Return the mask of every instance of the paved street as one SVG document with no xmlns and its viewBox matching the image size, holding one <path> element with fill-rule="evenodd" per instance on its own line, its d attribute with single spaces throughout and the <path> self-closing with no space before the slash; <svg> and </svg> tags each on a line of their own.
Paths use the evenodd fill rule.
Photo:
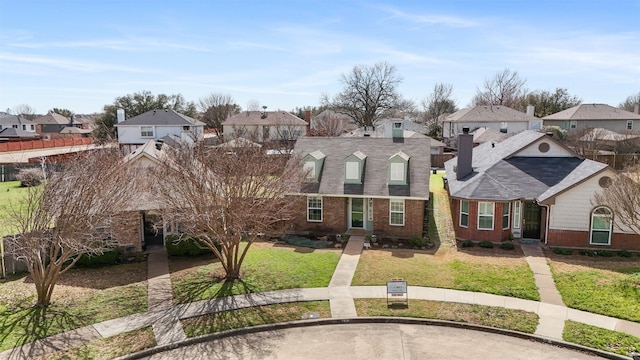
<svg viewBox="0 0 640 360">
<path fill-rule="evenodd" d="M 172 350 L 145 358 L 154 360 L 185 359 L 218 359 L 222 360 L 275 359 L 335 360 L 340 359 L 360 360 L 387 359 L 401 360 L 406 359 L 466 359 L 481 360 L 485 359 L 570 360 L 597 359 L 593 356 L 543 343 L 502 335 L 465 329 L 425 325 L 385 324 L 342 324 L 295 328 L 238 336 L 210 341 Z"/>
</svg>

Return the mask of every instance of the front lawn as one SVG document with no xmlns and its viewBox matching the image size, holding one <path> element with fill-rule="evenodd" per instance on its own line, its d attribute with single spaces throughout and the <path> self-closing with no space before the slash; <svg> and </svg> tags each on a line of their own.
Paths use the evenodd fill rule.
<svg viewBox="0 0 640 360">
<path fill-rule="evenodd" d="M 563 339 L 566 341 L 626 356 L 629 356 L 631 352 L 640 352 L 640 338 L 623 333 L 580 323 L 572 321 L 566 321 L 563 333 Z"/>
<path fill-rule="evenodd" d="M 384 285 L 393 278 L 401 278 L 407 281 L 409 285 L 416 286 L 445 288 L 481 292 L 533 300 L 540 300 L 532 272 L 523 257 L 496 256 L 480 256 L 458 252 L 449 252 L 444 256 L 426 254 L 418 251 L 398 250 L 391 251 L 367 250 L 361 255 L 352 284 L 353 286 Z"/>
<path fill-rule="evenodd" d="M 215 277 L 222 275 L 222 265 L 211 255 L 194 258 L 190 257 L 180 258 L 174 257 L 170 258 L 170 269 L 175 303 L 182 303 L 241 294 L 298 288 L 327 287 L 339 260 L 341 254 L 341 250 L 313 249 L 285 246 L 264 242 L 257 242 L 252 245 L 242 266 L 243 277 L 241 281 L 230 283 L 219 281 Z"/>
<path fill-rule="evenodd" d="M 73 269 L 63 275 L 54 291 L 51 305 L 45 309 L 31 307 L 35 302 L 35 287 L 27 275 L 14 276 L 0 281 L 0 351 L 31 342 L 35 340 L 95 323 L 147 310 L 146 263 L 137 263 L 94 269 Z"/>
<path fill-rule="evenodd" d="M 12 234 L 9 225 L 12 212 L 11 207 L 18 208 L 22 202 L 23 197 L 28 190 L 28 188 L 20 187 L 20 181 L 13 181 L 9 182 L 0 182 L 0 237 Z"/>
<path fill-rule="evenodd" d="M 497 307 L 479 305 L 419 300 L 410 300 L 409 307 L 395 306 L 388 307 L 385 299 L 355 299 L 358 316 L 382 316 L 405 317 L 435 319 L 467 323 L 512 330 L 529 333 L 534 333 L 539 319 L 537 314 L 520 310 L 508 309 Z"/>
<path fill-rule="evenodd" d="M 193 337 L 227 330 L 254 326 L 292 321 L 310 318 L 309 315 L 313 314 L 313 318 L 331 318 L 331 313 L 328 301 L 311 301 L 309 302 L 301 302 L 277 304 L 272 305 L 255 307 L 200 316 L 183 320 L 182 322 L 185 333 L 189 337 Z"/>
<path fill-rule="evenodd" d="M 640 322 L 640 263 L 636 261 L 629 261 L 591 262 L 586 261 L 569 263 L 570 262 L 551 261 L 551 266 L 556 285 L 566 305 L 570 307 L 595 313 L 633 321 Z"/>
</svg>

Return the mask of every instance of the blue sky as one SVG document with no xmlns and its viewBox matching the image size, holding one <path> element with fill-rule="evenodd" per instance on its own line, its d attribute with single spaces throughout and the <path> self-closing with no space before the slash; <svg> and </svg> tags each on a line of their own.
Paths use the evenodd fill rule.
<svg viewBox="0 0 640 360">
<path fill-rule="evenodd" d="M 516 71 L 525 79 L 530 90 L 564 87 L 587 103 L 606 103 L 615 106 L 640 90 L 640 0 L 606 1 L 516 1 L 212 1 L 60 0 L 56 1 L 0 0 L 0 110 L 27 103 L 41 114 L 54 107 L 67 108 L 79 113 L 99 112 L 116 97 L 144 90 L 168 94 L 181 93 L 186 99 L 195 101 L 211 93 L 228 93 L 244 108 L 253 99 L 271 110 L 318 105 L 321 93 L 334 94 L 341 90 L 340 76 L 356 65 L 386 61 L 394 65 L 404 80 L 398 89 L 406 98 L 419 102 L 440 82 L 452 84 L 457 105 L 464 108 L 485 79 L 506 68 Z"/>
</svg>

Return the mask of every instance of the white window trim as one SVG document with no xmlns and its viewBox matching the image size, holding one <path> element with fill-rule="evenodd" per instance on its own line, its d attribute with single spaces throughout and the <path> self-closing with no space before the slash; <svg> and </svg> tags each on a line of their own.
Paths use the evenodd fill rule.
<svg viewBox="0 0 640 360">
<path fill-rule="evenodd" d="M 477 229 L 480 230 L 494 230 L 495 224 L 495 203 L 493 202 L 478 202 L 477 221 Z M 482 228 L 480 225 L 481 212 L 480 211 L 481 204 L 491 204 L 492 213 L 491 214 L 491 227 L 489 228 Z M 490 215 L 483 215 L 481 216 L 487 217 Z"/>
<path fill-rule="evenodd" d="M 504 225 L 504 220 L 505 214 L 507 218 L 507 226 L 502 228 L 504 230 L 509 229 L 510 222 L 511 218 L 511 203 L 507 203 L 503 203 L 503 205 L 502 222 Z M 505 205 L 508 210 L 506 214 L 505 213 L 504 214 Z"/>
<path fill-rule="evenodd" d="M 611 245 L 611 238 L 613 230 L 613 213 L 611 209 L 607 207 L 603 206 L 598 206 L 591 211 L 591 217 L 589 233 L 589 241 L 590 245 L 596 245 L 607 246 Z M 605 217 L 605 215 L 594 214 L 596 210 L 601 208 L 606 209 L 610 214 L 609 223 L 608 236 L 607 243 L 593 243 L 593 221 L 594 217 Z M 597 231 L 603 231 L 605 230 L 599 229 Z"/>
<path fill-rule="evenodd" d="M 143 138 L 153 138 L 155 133 L 155 128 L 152 126 L 140 126 L 140 136 Z M 145 129 L 146 128 L 150 128 L 151 130 L 151 135 L 143 135 L 143 129 Z"/>
<path fill-rule="evenodd" d="M 469 209 L 470 205 L 468 200 L 460 200 L 460 211 L 459 222 L 459 226 L 464 228 L 468 228 L 469 218 Z M 465 225 L 462 224 L 462 214 L 467 215 L 467 224 Z M 464 213 L 462 203 L 465 202 L 467 203 L 467 211 L 465 212 Z"/>
<path fill-rule="evenodd" d="M 389 204 L 389 225 L 392 226 L 404 226 L 405 224 L 405 200 L 403 199 L 390 199 Z M 392 214 L 402 214 L 402 224 L 392 223 Z M 402 211 L 393 211 L 392 208 L 392 204 L 395 202 L 402 202 Z"/>
<path fill-rule="evenodd" d="M 322 222 L 323 220 L 323 201 L 322 197 L 310 196 L 308 197 L 307 198 L 307 221 L 310 222 Z M 310 219 L 310 214 L 312 209 L 316 210 L 320 209 L 320 220 L 314 219 Z M 310 200 L 312 199 L 318 199 L 320 203 L 320 207 L 310 207 Z"/>
<path fill-rule="evenodd" d="M 513 204 L 513 218 L 512 216 L 513 222 L 513 226 L 512 224 L 513 229 L 519 229 L 520 227 L 521 207 L 521 202 L 516 200 Z"/>
<path fill-rule="evenodd" d="M 577 127 L 577 121 L 575 120 L 570 120 L 569 124 L 569 128 L 572 129 L 576 129 Z"/>
<path fill-rule="evenodd" d="M 628 130 L 632 130 L 633 128 L 633 120 L 627 120 L 626 129 Z"/>
<path fill-rule="evenodd" d="M 368 221 L 373 221 L 373 198 L 369 198 L 368 200 L 367 213 Z"/>
</svg>

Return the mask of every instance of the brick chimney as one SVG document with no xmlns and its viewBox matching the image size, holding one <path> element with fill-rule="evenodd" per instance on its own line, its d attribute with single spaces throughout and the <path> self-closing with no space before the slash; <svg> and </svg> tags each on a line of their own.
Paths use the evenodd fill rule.
<svg viewBox="0 0 640 360">
<path fill-rule="evenodd" d="M 469 127 L 463 127 L 463 133 L 458 135 L 458 151 L 457 162 L 456 179 L 459 180 L 470 174 L 473 170 L 472 165 L 473 141 L 473 135 L 469 133 Z"/>
<path fill-rule="evenodd" d="M 304 119 L 307 124 L 306 126 L 307 128 L 307 134 L 308 136 L 311 130 L 311 110 L 309 109 L 305 109 L 304 115 Z"/>
</svg>

